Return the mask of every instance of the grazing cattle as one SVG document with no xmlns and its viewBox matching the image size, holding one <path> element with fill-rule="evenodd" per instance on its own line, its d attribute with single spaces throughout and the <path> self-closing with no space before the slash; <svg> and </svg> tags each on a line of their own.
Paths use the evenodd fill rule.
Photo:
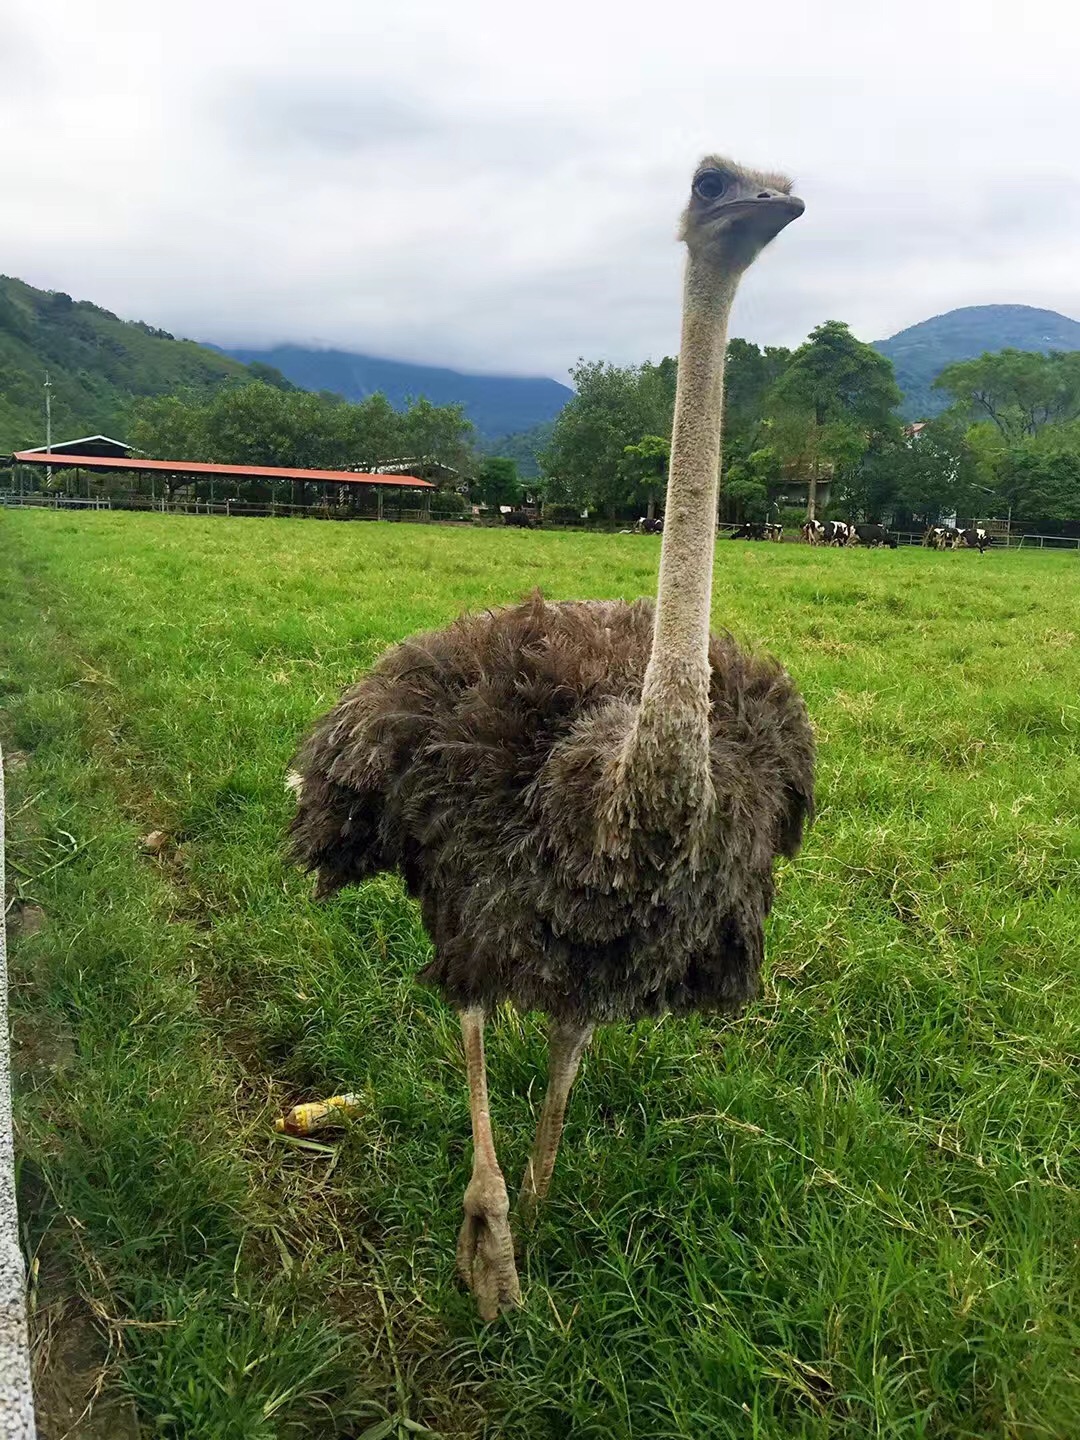
<svg viewBox="0 0 1080 1440">
<path fill-rule="evenodd" d="M 731 539 L 762 540 L 766 538 L 766 526 L 763 522 L 747 521 L 734 529 L 729 537 Z"/>
<path fill-rule="evenodd" d="M 943 534 L 943 527 L 939 526 L 930 526 L 924 532 L 921 543 L 924 547 L 937 549 L 941 547 L 939 543 L 939 539 Z"/>
<path fill-rule="evenodd" d="M 801 528 L 801 533 L 805 542 L 813 545 L 821 543 L 824 535 L 824 526 L 821 521 L 808 519 Z"/>
<path fill-rule="evenodd" d="M 826 545 L 833 544 L 841 547 L 847 545 L 852 538 L 853 527 L 846 522 L 840 521 L 829 521 L 824 523 L 823 540 Z"/>
<path fill-rule="evenodd" d="M 662 534 L 663 530 L 663 520 L 659 517 L 651 519 L 642 516 L 636 523 L 635 527 L 636 533 L 651 534 Z"/>
<path fill-rule="evenodd" d="M 890 548 L 897 548 L 898 541 L 882 525 L 874 523 L 855 524 L 853 542 L 872 548 L 886 545 Z"/>
<path fill-rule="evenodd" d="M 784 529 L 783 525 L 777 522 L 767 522 L 764 527 L 765 531 L 765 538 L 770 541 L 779 543 L 783 541 L 783 533 Z"/>
<path fill-rule="evenodd" d="M 532 516 L 524 511 L 505 511 L 503 515 L 503 520 L 506 526 L 528 529 L 536 529 L 536 523 Z"/>
<path fill-rule="evenodd" d="M 986 548 L 992 544 L 992 540 L 988 531 L 981 527 L 972 527 L 961 531 L 957 531 L 954 543 L 955 547 L 978 549 L 979 553 L 983 553 Z"/>
</svg>

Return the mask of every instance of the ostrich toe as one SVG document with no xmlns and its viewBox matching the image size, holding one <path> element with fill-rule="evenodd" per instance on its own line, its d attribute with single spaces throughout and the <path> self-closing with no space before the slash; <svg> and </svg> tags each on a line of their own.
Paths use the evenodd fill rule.
<svg viewBox="0 0 1080 1440">
<path fill-rule="evenodd" d="M 504 1180 L 500 1173 L 485 1172 L 474 1177 L 466 1191 L 464 1203 L 465 1217 L 459 1234 L 456 1259 L 458 1274 L 474 1295 L 482 1321 L 488 1323 L 521 1304 L 521 1291 L 514 1258 L 514 1245 L 509 1223 L 509 1200 Z"/>
</svg>

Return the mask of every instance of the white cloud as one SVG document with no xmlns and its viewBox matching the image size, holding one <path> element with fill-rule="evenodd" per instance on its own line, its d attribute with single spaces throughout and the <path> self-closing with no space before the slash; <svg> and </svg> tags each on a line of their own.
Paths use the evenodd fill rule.
<svg viewBox="0 0 1080 1440">
<path fill-rule="evenodd" d="M 563 373 L 579 354 L 629 360 L 672 351 L 677 341 L 679 255 L 673 232 L 690 168 L 704 149 L 794 171 L 808 211 L 751 272 L 739 302 L 735 329 L 757 340 L 794 343 L 823 318 L 843 318 L 873 339 L 957 304 L 1002 301 L 1038 304 L 1080 316 L 1080 268 L 1075 263 L 1080 161 L 1073 149 L 1080 17 L 1049 0 L 1018 7 L 973 0 L 916 0 L 901 9 L 840 0 L 809 6 L 786 0 L 741 10 L 688 0 L 657 4 L 556 0 L 525 13 L 495 0 L 396 0 L 393 9 L 362 0 L 321 0 L 319 5 L 98 0 L 92 7 L 62 0 L 43 7 L 25 2 L 0 33 L 10 79 L 0 91 L 1 268 L 181 333 L 222 342 L 319 341 L 378 354 L 486 369 Z"/>
</svg>

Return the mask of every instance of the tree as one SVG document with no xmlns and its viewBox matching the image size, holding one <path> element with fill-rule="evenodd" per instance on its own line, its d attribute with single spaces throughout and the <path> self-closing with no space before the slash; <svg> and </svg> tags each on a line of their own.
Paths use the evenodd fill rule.
<svg viewBox="0 0 1080 1440">
<path fill-rule="evenodd" d="M 131 407 L 128 433 L 132 446 L 149 457 L 160 459 L 205 459 L 206 441 L 204 426 L 205 400 L 195 397 L 175 394 L 141 399 Z"/>
<path fill-rule="evenodd" d="M 736 520 L 765 520 L 768 509 L 768 492 L 766 486 L 752 474 L 747 466 L 737 461 L 729 468 L 725 477 L 723 494 L 732 518 Z"/>
<path fill-rule="evenodd" d="M 318 466 L 324 464 L 324 448 L 318 442 L 324 438 L 319 422 L 323 408 L 317 397 L 306 392 L 285 393 L 261 381 L 250 385 L 222 390 L 212 397 L 205 407 L 203 421 L 209 458 L 218 463 L 263 466 Z"/>
<path fill-rule="evenodd" d="M 646 515 L 649 520 L 654 519 L 657 494 L 665 489 L 671 448 L 669 439 L 655 435 L 644 435 L 638 444 L 624 446 L 623 472 L 634 491 L 635 498 L 642 494 L 646 505 Z"/>
<path fill-rule="evenodd" d="M 739 338 L 728 341 L 724 388 L 724 464 L 746 460 L 753 451 L 761 446 L 767 432 L 767 411 L 766 398 L 791 361 L 792 351 L 781 347 L 760 347 Z"/>
<path fill-rule="evenodd" d="M 659 363 L 645 362 L 636 370 L 637 406 L 638 418 L 642 428 L 642 435 L 649 434 L 670 440 L 672 430 L 677 383 L 678 361 L 672 357 L 664 357 Z"/>
<path fill-rule="evenodd" d="M 401 438 L 406 458 L 422 467 L 435 462 L 456 471 L 464 471 L 470 462 L 470 447 L 475 430 L 460 404 L 436 406 L 424 396 L 411 401 L 404 413 Z"/>
<path fill-rule="evenodd" d="M 984 494 L 987 487 L 981 483 L 978 460 L 963 428 L 952 417 L 942 416 L 928 423 L 915 435 L 907 438 L 901 463 L 897 467 L 896 499 L 910 511 L 929 523 L 937 523 L 943 516 L 972 511 L 985 503 Z"/>
<path fill-rule="evenodd" d="M 505 505 L 513 507 L 521 503 L 522 487 L 515 460 L 505 457 L 489 457 L 481 464 L 473 489 L 474 493 L 480 502 L 492 509 Z"/>
<path fill-rule="evenodd" d="M 1001 464 L 999 480 L 1001 493 L 1017 517 L 1028 521 L 1057 522 L 1080 519 L 1080 450 L 1043 447 L 1028 444 L 1014 447 L 1007 452 Z"/>
<path fill-rule="evenodd" d="M 1014 444 L 1048 426 L 1068 422 L 1080 416 L 1080 352 L 1046 354 L 1007 349 L 945 367 L 934 383 L 952 396 L 958 417 L 992 422 L 1007 443 Z"/>
<path fill-rule="evenodd" d="M 581 360 L 570 372 L 576 392 L 557 417 L 550 443 L 540 456 L 542 471 L 549 477 L 548 494 L 552 500 L 606 509 L 611 513 L 624 501 L 628 483 L 622 468 L 625 445 L 635 443 L 644 429 L 639 403 L 636 368 Z"/>
<path fill-rule="evenodd" d="M 393 407 L 384 394 L 377 392 L 356 404 L 338 404 L 333 417 L 343 456 L 342 463 L 366 472 L 378 471 L 379 467 L 401 458 L 406 451 L 405 417 Z"/>
<path fill-rule="evenodd" d="M 773 446 L 765 446 L 753 452 L 744 460 L 734 460 L 726 469 L 720 494 L 720 504 L 724 518 L 737 521 L 766 519 L 769 511 L 768 487 L 779 482 L 782 473 L 778 453 Z"/>
<path fill-rule="evenodd" d="M 472 429 L 460 406 L 435 406 L 425 400 L 413 402 L 404 414 L 394 410 L 383 394 L 372 395 L 355 405 L 330 392 L 312 392 L 257 382 L 225 388 L 209 396 L 168 396 L 139 401 L 132 409 L 129 431 L 133 445 L 156 458 L 202 460 L 225 464 L 295 468 L 374 470 L 405 455 L 421 464 L 437 462 L 455 469 L 464 469 L 469 457 L 468 439 Z M 170 481 L 170 492 L 187 480 Z"/>
<path fill-rule="evenodd" d="M 812 519 L 816 513 L 816 487 L 823 463 L 835 471 L 852 466 L 869 447 L 873 432 L 895 430 L 899 424 L 892 412 L 901 400 L 890 360 L 855 338 L 845 324 L 831 320 L 816 328 L 787 364 L 769 393 L 768 404 L 774 423 L 774 434 L 784 460 L 805 465 L 810 479 L 808 513 Z"/>
<path fill-rule="evenodd" d="M 603 509 L 612 517 L 640 495 L 644 471 L 655 465 L 656 456 L 627 456 L 626 447 L 641 445 L 647 435 L 662 442 L 671 432 L 677 374 L 677 362 L 669 357 L 658 362 L 622 367 L 603 362 L 580 361 L 570 372 L 576 392 L 555 421 L 550 443 L 539 456 L 550 499 Z"/>
<path fill-rule="evenodd" d="M 131 443 L 135 450 L 150 458 L 200 461 L 210 459 L 206 429 L 206 401 L 197 397 L 178 394 L 141 399 L 132 407 L 128 432 Z M 165 472 L 162 477 L 170 501 L 177 491 L 189 483 L 188 478 Z"/>
</svg>

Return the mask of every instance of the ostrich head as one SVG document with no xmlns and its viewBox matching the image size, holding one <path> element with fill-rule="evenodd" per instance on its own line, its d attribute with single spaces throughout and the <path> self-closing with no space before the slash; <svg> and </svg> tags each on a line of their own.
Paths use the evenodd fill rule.
<svg viewBox="0 0 1080 1440">
<path fill-rule="evenodd" d="M 707 156 L 699 163 L 692 183 L 690 199 L 682 219 L 680 234 L 694 257 L 735 273 L 745 270 L 768 243 L 805 209 L 803 201 L 791 193 L 791 180 L 780 174 L 752 171 L 718 156 Z"/>
</svg>

